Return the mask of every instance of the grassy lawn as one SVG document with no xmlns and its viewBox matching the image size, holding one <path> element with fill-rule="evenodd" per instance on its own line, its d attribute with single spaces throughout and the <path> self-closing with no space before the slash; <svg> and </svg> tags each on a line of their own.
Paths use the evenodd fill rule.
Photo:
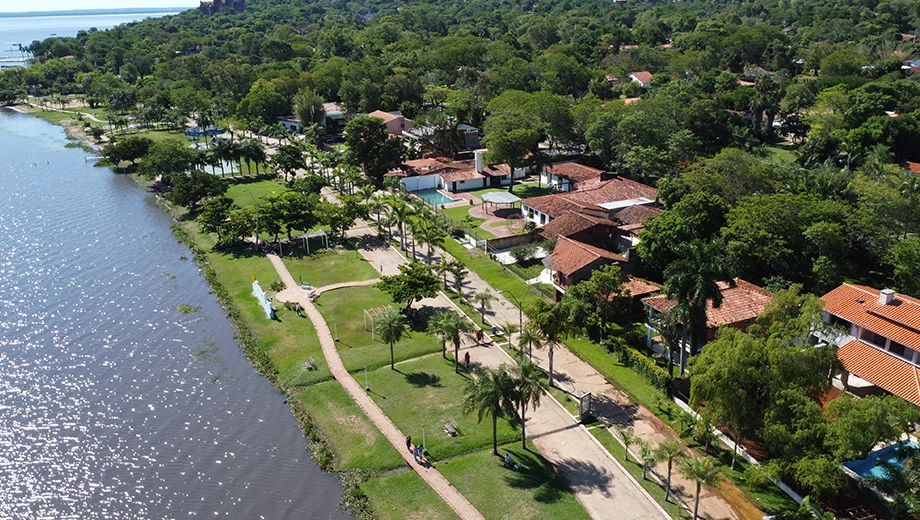
<svg viewBox="0 0 920 520">
<path fill-rule="evenodd" d="M 314 250 L 311 255 L 307 256 L 302 255 L 303 251 L 300 241 L 296 241 L 298 246 L 296 250 L 302 256 L 285 256 L 283 260 L 291 274 L 298 283 L 310 282 L 315 288 L 342 282 L 371 280 L 380 276 L 376 269 L 362 256 L 358 256 L 353 252 L 340 249 L 326 249 Z M 288 250 L 284 249 L 286 255 Z"/>
<path fill-rule="evenodd" d="M 375 472 L 393 470 L 404 466 L 404 460 L 351 398 L 337 381 L 330 381 L 310 386 L 296 396 L 307 409 L 335 454 L 335 466 L 336 470 L 359 469 L 367 469 Z"/>
<path fill-rule="evenodd" d="M 504 519 L 507 512 L 508 520 L 542 518 L 553 518 L 569 520 L 586 519 L 590 517 L 556 473 L 552 465 L 536 452 L 522 450 L 518 444 L 499 446 L 499 454 L 510 452 L 514 460 L 522 466 L 517 472 L 504 467 L 501 458 L 493 456 L 490 449 L 478 452 L 468 456 L 437 464 L 439 471 L 488 519 Z"/>
<path fill-rule="evenodd" d="M 545 195 L 552 192 L 544 186 L 540 186 L 538 182 L 529 182 L 527 183 L 516 183 L 513 189 L 513 193 L 522 199 Z M 468 192 L 481 200 L 483 194 L 493 192 L 507 192 L 507 187 L 501 188 L 486 188 Z"/>
<path fill-rule="evenodd" d="M 482 422 L 478 424 L 476 414 L 465 415 L 461 413 L 461 401 L 468 376 L 463 372 L 455 375 L 453 360 L 445 360 L 437 354 L 398 364 L 394 371 L 387 366 L 369 373 L 369 383 L 371 396 L 384 412 L 404 434 L 411 435 L 415 444 L 422 443 L 422 425 L 425 424 L 425 444 L 431 461 L 440 461 L 492 447 L 492 425 L 490 416 L 484 416 Z M 498 443 L 512 442 L 520 437 L 520 432 L 504 419 L 498 419 Z M 460 434 L 450 437 L 442 426 L 452 418 L 456 421 Z M 473 350 L 473 362 L 477 358 Z"/>
<path fill-rule="evenodd" d="M 262 256 L 233 255 L 226 253 L 210 253 L 208 256 L 212 266 L 238 307 L 245 322 L 258 339 L 260 348 L 268 353 L 278 371 L 281 381 L 287 386 L 296 387 L 330 379 L 331 375 L 326 364 L 314 329 L 309 319 L 285 310 L 277 304 L 277 320 L 269 320 L 252 293 L 252 275 L 256 276 L 264 290 L 268 290 L 269 285 L 279 278 L 269 260 Z M 311 357 L 319 361 L 317 370 L 304 370 L 303 363 Z"/>
<path fill-rule="evenodd" d="M 453 520 L 459 518 L 414 471 L 403 471 L 396 473 L 371 479 L 361 484 L 360 488 L 369 499 L 370 505 L 378 520 Z"/>
<path fill-rule="evenodd" d="M 782 142 L 768 146 L 767 150 L 769 154 L 769 158 L 774 162 L 782 164 L 791 164 L 795 162 L 797 158 L 797 154 L 798 146 L 792 144 L 787 142 Z"/>
<path fill-rule="evenodd" d="M 242 208 L 246 208 L 256 206 L 262 198 L 280 194 L 288 190 L 275 175 L 259 175 L 261 176 L 232 179 L 228 179 L 229 186 L 227 191 L 226 196 L 232 199 L 234 203 Z M 244 170 L 246 166 L 244 162 Z"/>
<path fill-rule="evenodd" d="M 471 256 L 469 251 L 453 240 L 445 240 L 444 249 L 453 257 L 464 264 L 469 270 L 475 272 L 495 289 L 510 293 L 524 304 L 525 309 L 535 301 L 542 297 L 539 292 L 528 286 L 515 276 L 510 276 L 508 270 L 485 255 Z"/>
<path fill-rule="evenodd" d="M 343 362 L 348 370 L 353 372 L 361 370 L 366 366 L 371 370 L 384 366 L 389 370 L 390 354 L 388 346 L 378 338 L 372 340 L 370 330 L 365 331 L 364 309 L 379 308 L 392 304 L 397 309 L 388 295 L 372 287 L 368 286 L 341 289 L 322 294 L 316 303 L 317 307 L 324 316 L 331 332 L 339 334 L 338 350 Z M 397 362 L 440 351 L 440 343 L 422 330 L 411 330 L 408 336 L 394 346 L 395 357 Z"/>
<path fill-rule="evenodd" d="M 544 268 L 541 258 L 537 260 L 530 260 L 523 264 L 513 264 L 508 267 L 524 280 L 529 280 L 538 277 L 543 272 Z"/>
<path fill-rule="evenodd" d="M 556 386 L 549 387 L 549 392 L 572 416 L 578 416 L 579 408 L 578 402 L 569 394 Z"/>
<path fill-rule="evenodd" d="M 665 492 L 662 486 L 651 480 L 642 480 L 642 467 L 632 456 L 628 461 L 624 461 L 625 451 L 623 447 L 605 427 L 594 427 L 589 430 L 600 442 L 622 465 L 627 471 L 651 496 L 656 502 L 660 504 L 673 519 L 691 518 L 692 515 L 672 498 L 669 502 L 664 502 Z M 692 495 L 696 488 L 684 491 Z M 672 473 L 679 471 L 675 463 Z M 691 495 L 690 501 L 691 507 L 693 498 Z"/>
<path fill-rule="evenodd" d="M 449 208 L 442 210 L 443 214 L 456 223 L 465 223 L 465 219 L 469 216 L 469 209 L 476 206 L 457 206 L 459 207 Z M 484 239 L 495 238 L 495 235 L 485 230 L 480 227 L 487 219 L 477 218 L 473 217 L 469 222 L 469 226 Z"/>
</svg>

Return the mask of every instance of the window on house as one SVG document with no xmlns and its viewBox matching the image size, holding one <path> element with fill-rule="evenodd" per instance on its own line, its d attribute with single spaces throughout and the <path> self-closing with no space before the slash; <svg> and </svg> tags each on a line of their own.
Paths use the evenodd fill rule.
<svg viewBox="0 0 920 520">
<path fill-rule="evenodd" d="M 915 352 L 914 350 L 899 343 L 891 341 L 889 345 L 888 351 L 893 354 L 905 359 L 909 361 L 913 361 Z"/>
<path fill-rule="evenodd" d="M 546 224 L 546 216 L 545 214 L 541 214 L 540 217 L 541 225 L 544 224 Z"/>
<path fill-rule="evenodd" d="M 884 348 L 886 343 L 886 338 L 867 329 L 863 328 L 860 334 L 860 339 L 866 342 L 881 348 Z"/>
</svg>

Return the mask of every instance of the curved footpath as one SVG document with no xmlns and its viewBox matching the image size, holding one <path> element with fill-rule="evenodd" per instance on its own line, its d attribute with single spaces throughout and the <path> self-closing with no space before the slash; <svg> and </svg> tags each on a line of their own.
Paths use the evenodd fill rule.
<svg viewBox="0 0 920 520">
<path fill-rule="evenodd" d="M 331 372 L 335 378 L 404 459 L 409 466 L 414 469 L 459 517 L 465 520 L 485 520 L 480 512 L 461 494 L 430 464 L 423 465 L 414 461 L 405 448 L 405 437 L 368 395 L 364 389 L 345 368 L 338 354 L 333 337 L 324 319 L 312 303 L 308 291 L 298 286 L 282 261 L 276 254 L 267 255 L 284 283 L 285 289 L 277 294 L 277 300 L 299 303 L 311 320 L 317 332 L 323 352 Z M 348 283 L 324 287 L 324 289 L 347 287 Z M 355 286 L 368 285 L 367 281 L 350 284 Z"/>
</svg>

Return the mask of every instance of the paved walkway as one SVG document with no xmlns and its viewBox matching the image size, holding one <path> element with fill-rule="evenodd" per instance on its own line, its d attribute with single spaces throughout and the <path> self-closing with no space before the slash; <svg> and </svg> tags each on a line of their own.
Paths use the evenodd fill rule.
<svg viewBox="0 0 920 520">
<path fill-rule="evenodd" d="M 593 435 L 559 404 L 548 395 L 544 395 L 541 406 L 529 413 L 527 419 L 527 434 L 544 458 L 553 464 L 557 471 L 592 518 L 597 519 L 610 518 L 611 511 L 616 511 L 616 518 L 625 520 L 640 519 L 669 518 L 667 514 L 602 446 Z M 469 351 L 473 365 L 497 366 L 515 362 L 504 350 L 490 341 L 479 344 L 471 337 L 464 337 L 461 346 L 461 357 Z M 394 247 L 384 247 L 360 251 L 367 260 L 387 274 L 399 273 L 398 266 L 407 261 Z M 451 308 L 463 315 L 452 300 L 441 294 L 435 298 L 422 300 L 418 305 L 439 308 Z M 366 235 L 376 236 L 377 230 L 360 221 L 347 234 L 350 238 L 360 238 Z M 506 320 L 517 323 L 518 309 L 512 306 L 514 317 Z"/>
<path fill-rule="evenodd" d="M 297 285 L 278 255 L 267 255 L 284 283 L 286 288 L 275 296 L 278 301 L 298 302 L 310 318 L 317 332 L 326 361 L 332 374 L 335 378 L 404 459 L 409 466 L 413 468 L 459 517 L 465 520 L 485 520 L 478 510 L 461 494 L 430 464 L 415 462 L 405 448 L 405 436 L 390 420 L 370 397 L 361 385 L 348 373 L 338 354 L 333 337 L 324 319 L 312 302 L 307 290 Z M 363 281 L 353 285 L 367 285 Z M 334 284 L 343 288 L 346 284 Z"/>
</svg>

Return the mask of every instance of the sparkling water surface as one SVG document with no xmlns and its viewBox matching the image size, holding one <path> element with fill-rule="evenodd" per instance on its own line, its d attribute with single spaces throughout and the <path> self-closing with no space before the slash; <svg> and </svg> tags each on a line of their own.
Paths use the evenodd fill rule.
<svg viewBox="0 0 920 520">
<path fill-rule="evenodd" d="M 170 235 L 170 219 L 132 179 L 92 165 L 82 150 L 68 147 L 62 129 L 31 117 L 0 110 L 0 314 L 0 518 L 78 518 L 82 519 L 219 517 L 230 518 L 348 518 L 336 506 L 342 490 L 333 476 L 322 472 L 313 464 L 283 395 L 252 369 L 240 352 L 226 318 L 191 259 L 191 253 Z M 191 306 L 195 312 L 181 313 L 178 305 Z"/>
</svg>

